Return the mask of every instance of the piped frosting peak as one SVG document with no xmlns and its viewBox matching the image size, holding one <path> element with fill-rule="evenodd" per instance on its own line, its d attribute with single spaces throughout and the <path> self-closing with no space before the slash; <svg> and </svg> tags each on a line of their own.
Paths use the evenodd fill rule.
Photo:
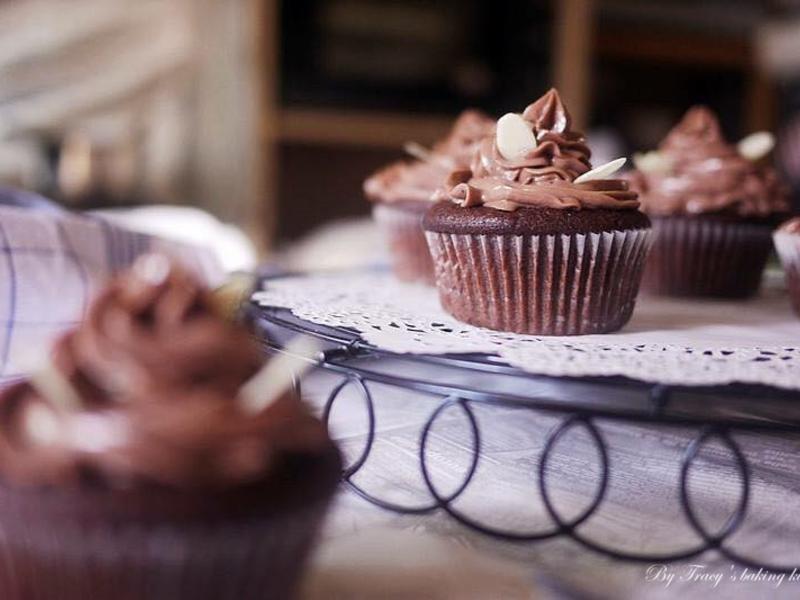
<svg viewBox="0 0 800 600">
<path fill-rule="evenodd" d="M 705 106 L 696 106 L 689 109 L 677 125 L 668 133 L 656 152 L 648 153 L 648 160 L 637 162 L 639 170 L 631 175 L 632 186 L 639 191 L 645 212 L 656 215 L 719 213 L 723 212 L 748 217 L 764 218 L 788 210 L 786 192 L 774 169 L 742 155 L 736 145 L 730 143 L 724 138 L 717 116 Z M 656 163 L 659 168 L 647 168 Z"/>
<path fill-rule="evenodd" d="M 494 134 L 483 139 L 477 149 L 470 168 L 455 170 L 435 196 L 437 200 L 450 200 L 464 207 L 483 206 L 505 211 L 513 211 L 525 206 L 566 209 L 601 208 L 612 209 L 638 209 L 636 194 L 628 189 L 628 182 L 618 179 L 594 179 L 576 183 L 576 179 L 591 170 L 591 153 L 583 134 L 572 129 L 572 119 L 558 92 L 552 89 L 525 109 L 521 115 L 510 114 L 501 118 Z"/>
</svg>

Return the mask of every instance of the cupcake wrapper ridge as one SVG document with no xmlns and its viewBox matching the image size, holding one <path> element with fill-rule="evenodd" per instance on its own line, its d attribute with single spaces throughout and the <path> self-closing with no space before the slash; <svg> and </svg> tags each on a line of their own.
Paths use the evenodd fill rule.
<svg viewBox="0 0 800 600">
<path fill-rule="evenodd" d="M 386 236 L 389 246 L 392 270 L 398 279 L 409 282 L 421 282 L 433 284 L 434 280 L 434 267 L 422 227 L 422 218 L 425 212 L 382 204 L 377 204 L 373 210 L 373 216 Z"/>
<path fill-rule="evenodd" d="M 792 305 L 796 313 L 800 316 L 800 235 L 796 234 L 777 232 L 774 236 L 775 247 L 780 258 L 785 272 L 787 285 Z"/>
<path fill-rule="evenodd" d="M 256 490 L 221 495 L 209 490 L 175 494 L 152 490 L 148 492 L 100 492 L 16 489 L 0 483 L 0 597 L 4 600 L 83 600 L 89 598 L 124 600 L 198 600 L 228 598 L 239 600 L 284 600 L 294 598 L 308 557 L 338 481 L 341 463 L 337 452 L 332 449 L 312 463 L 305 461 L 292 464 L 303 469 L 292 491 L 285 489 L 283 477 Z"/>
<path fill-rule="evenodd" d="M 646 292 L 660 295 L 694 297 L 744 298 L 754 295 L 758 290 L 764 269 L 772 247 L 770 226 L 744 223 L 727 223 L 696 217 L 652 217 L 654 241 L 646 266 L 642 287 Z"/>
<path fill-rule="evenodd" d="M 647 229 L 565 235 L 475 235 L 426 232 L 436 267 L 436 279 L 443 308 L 463 322 L 498 330 L 539 335 L 578 335 L 615 331 L 626 324 L 633 312 L 651 232 Z"/>
</svg>

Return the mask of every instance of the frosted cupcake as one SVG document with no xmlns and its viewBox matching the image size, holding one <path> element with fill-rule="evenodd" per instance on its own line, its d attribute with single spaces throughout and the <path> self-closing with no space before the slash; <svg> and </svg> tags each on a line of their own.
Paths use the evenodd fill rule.
<svg viewBox="0 0 800 600">
<path fill-rule="evenodd" d="M 774 234 L 774 240 L 775 246 L 784 268 L 788 288 L 791 301 L 796 313 L 800 316 L 800 217 L 795 217 L 781 226 Z"/>
<path fill-rule="evenodd" d="M 422 221 L 435 264 L 437 286 L 443 308 L 461 321 L 498 330 L 543 335 L 573 335 L 609 332 L 621 328 L 632 315 L 648 244 L 650 220 L 638 210 L 639 202 L 626 181 L 610 177 L 625 161 L 621 159 L 593 170 L 584 135 L 572 129 L 571 118 L 556 90 L 551 90 L 519 114 L 508 113 L 497 122 L 496 133 L 480 142 L 470 168 L 454 171 L 436 197 L 444 201 L 433 206 Z"/>
<path fill-rule="evenodd" d="M 453 169 L 468 166 L 478 142 L 492 131 L 495 122 L 477 110 L 467 110 L 460 115 L 448 136 L 427 152 L 411 146 L 411 150 L 419 155 L 416 160 L 397 162 L 379 171 L 367 179 L 364 184 L 364 192 L 368 199 L 374 203 L 373 215 L 385 233 L 389 244 L 393 271 L 398 278 L 405 281 L 433 282 L 433 265 L 421 225 L 422 216 L 431 204 L 433 194 Z"/>
<path fill-rule="evenodd" d="M 644 276 L 643 288 L 650 292 L 664 295 L 744 298 L 756 294 L 772 246 L 771 233 L 787 211 L 786 193 L 773 169 L 758 162 L 772 147 L 771 135 L 762 133 L 746 138 L 737 146 L 726 143 L 715 115 L 706 107 L 693 107 L 668 135 L 656 151 L 637 157 L 637 171 L 631 175 L 632 186 L 639 192 L 643 209 L 653 221 L 654 241 Z"/>
<path fill-rule="evenodd" d="M 263 360 L 251 335 L 215 316 L 208 293 L 183 271 L 149 258 L 130 274 L 113 282 L 92 305 L 85 323 L 56 343 L 50 368 L 4 391 L 0 403 L 0 596 L 4 598 L 128 598 L 133 599 L 292 598 L 303 565 L 338 479 L 339 458 L 322 425 L 306 413 L 295 394 L 280 387 L 276 397 L 262 396 L 247 385 Z"/>
</svg>

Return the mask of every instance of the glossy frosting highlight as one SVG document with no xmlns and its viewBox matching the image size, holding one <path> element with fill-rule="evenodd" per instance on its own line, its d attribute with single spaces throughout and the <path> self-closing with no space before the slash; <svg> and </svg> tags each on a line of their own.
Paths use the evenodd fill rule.
<svg viewBox="0 0 800 600">
<path fill-rule="evenodd" d="M 659 146 L 658 157 L 664 168 L 653 172 L 636 171 L 631 176 L 633 187 L 639 191 L 643 209 L 650 214 L 663 216 L 681 214 L 726 213 L 759 218 L 785 212 L 788 207 L 785 190 L 773 168 L 760 165 L 740 155 L 736 147 L 725 140 L 716 117 L 707 107 L 698 106 L 690 109 Z"/>
<path fill-rule="evenodd" d="M 437 191 L 436 200 L 450 200 L 465 207 L 482 205 L 504 211 L 512 211 L 524 206 L 530 206 L 565 209 L 599 208 L 614 209 L 635 209 L 639 206 L 636 193 L 629 190 L 627 181 L 619 179 L 599 179 L 577 184 L 573 180 L 591 169 L 591 154 L 583 134 L 572 130 L 572 120 L 557 91 L 553 88 L 523 111 L 522 118 L 532 128 L 537 146 L 519 158 L 507 159 L 498 150 L 496 135 L 483 138 L 469 168 L 453 170 L 444 187 Z"/>
</svg>

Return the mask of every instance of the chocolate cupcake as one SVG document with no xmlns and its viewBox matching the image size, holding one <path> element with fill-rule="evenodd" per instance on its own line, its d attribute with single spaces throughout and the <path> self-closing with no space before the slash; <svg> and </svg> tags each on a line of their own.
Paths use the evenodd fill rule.
<svg viewBox="0 0 800 600">
<path fill-rule="evenodd" d="M 430 152 L 416 151 L 418 160 L 397 162 L 379 171 L 367 179 L 364 184 L 364 192 L 368 199 L 374 203 L 373 216 L 385 234 L 389 245 L 393 271 L 400 280 L 433 283 L 433 266 L 421 224 L 422 217 L 430 206 L 433 194 L 453 169 L 468 166 L 477 143 L 484 137 L 490 134 L 494 124 L 493 120 L 476 110 L 467 110 L 460 115 L 448 136 L 434 146 Z"/>
<path fill-rule="evenodd" d="M 184 272 L 161 259 L 151 257 L 137 264 L 133 272 L 112 282 L 91 307 L 84 324 L 64 336 L 55 346 L 50 368 L 4 391 L 0 403 L 0 598 L 94 598 L 292 598 L 305 559 L 337 483 L 340 459 L 323 426 L 306 412 L 292 391 L 279 393 L 277 398 L 260 397 L 246 384 L 262 365 L 259 347 L 248 333 L 214 315 L 209 294 Z"/>
<path fill-rule="evenodd" d="M 746 138 L 737 146 L 726 143 L 714 114 L 705 107 L 693 107 L 668 135 L 657 151 L 636 157 L 637 170 L 631 174 L 632 187 L 639 192 L 643 209 L 653 221 L 654 240 L 643 280 L 643 290 L 662 295 L 743 298 L 756 294 L 772 246 L 771 234 L 787 210 L 786 194 L 774 170 L 758 162 L 771 148 L 771 136 L 764 132 Z"/>
<path fill-rule="evenodd" d="M 571 119 L 556 90 L 552 89 L 518 115 L 510 113 L 498 120 L 496 134 L 482 140 L 469 169 L 453 171 L 436 198 L 449 201 L 434 205 L 423 220 L 436 271 L 436 282 L 443 308 L 463 322 L 498 330 L 543 335 L 572 335 L 611 332 L 626 324 L 633 310 L 648 244 L 649 219 L 639 211 L 637 197 L 624 180 L 608 178 L 624 160 L 593 169 L 584 135 L 571 129 Z"/>
<path fill-rule="evenodd" d="M 787 285 L 791 301 L 795 311 L 800 317 L 800 217 L 795 217 L 781 226 L 774 234 L 774 243 L 785 272 Z"/>
</svg>

